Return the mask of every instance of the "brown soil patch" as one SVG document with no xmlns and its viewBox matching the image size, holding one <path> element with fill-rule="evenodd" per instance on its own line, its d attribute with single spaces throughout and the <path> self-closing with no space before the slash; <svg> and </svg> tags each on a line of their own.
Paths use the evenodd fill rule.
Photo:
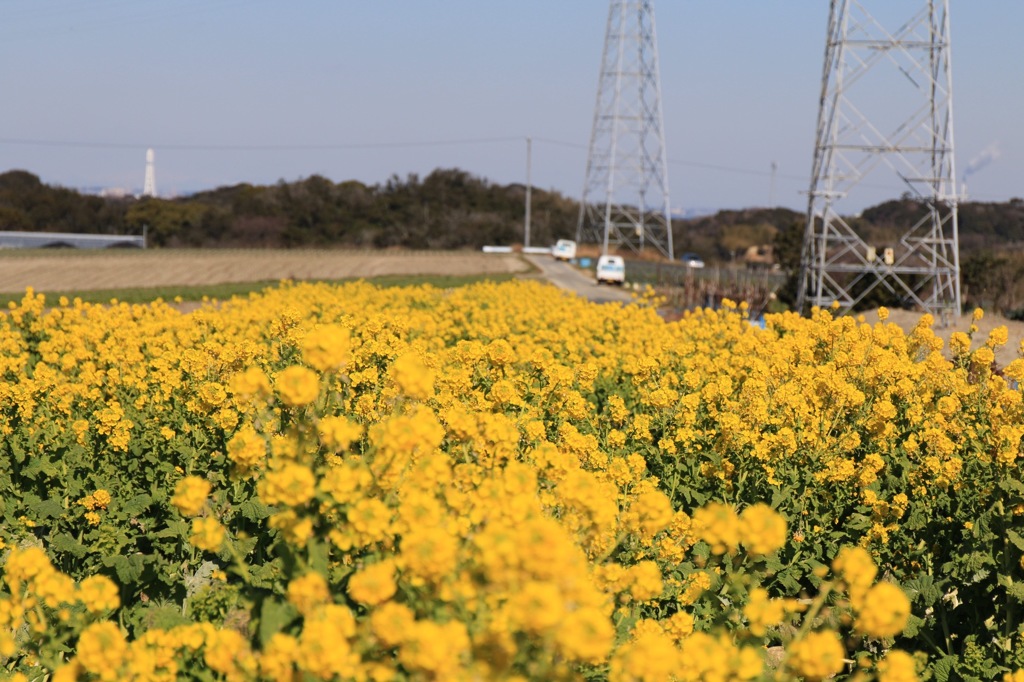
<svg viewBox="0 0 1024 682">
<path fill-rule="evenodd" d="M 388 275 L 469 275 L 512 274 L 530 271 L 531 267 L 517 255 L 462 251 L 401 252 L 314 250 L 154 250 L 105 252 L 66 251 L 45 254 L 12 252 L 0 254 L 0 293 L 19 293 L 30 287 L 42 292 L 77 291 L 188 285 L 197 285 L 282 280 L 365 278 Z"/>
</svg>

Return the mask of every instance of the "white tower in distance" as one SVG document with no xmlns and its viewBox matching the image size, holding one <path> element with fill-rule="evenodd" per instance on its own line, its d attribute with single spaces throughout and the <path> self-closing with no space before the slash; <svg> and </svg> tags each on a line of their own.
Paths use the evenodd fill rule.
<svg viewBox="0 0 1024 682">
<path fill-rule="evenodd" d="M 144 185 L 142 195 L 146 197 L 156 197 L 157 195 L 155 179 L 154 150 L 151 148 L 146 151 L 146 163 Z"/>
</svg>

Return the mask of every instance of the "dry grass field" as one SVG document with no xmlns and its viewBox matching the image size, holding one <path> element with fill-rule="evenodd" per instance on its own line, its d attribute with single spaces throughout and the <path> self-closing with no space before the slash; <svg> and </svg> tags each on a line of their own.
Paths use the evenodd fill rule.
<svg viewBox="0 0 1024 682">
<path fill-rule="evenodd" d="M 531 267 L 517 255 L 465 251 L 428 252 L 345 251 L 324 249 L 320 250 L 180 250 L 112 251 L 0 251 L 0 293 L 18 293 L 30 286 L 39 291 L 79 291 L 269 281 L 285 279 L 306 280 L 328 280 L 396 275 L 471 275 L 512 274 L 529 271 Z"/>
</svg>

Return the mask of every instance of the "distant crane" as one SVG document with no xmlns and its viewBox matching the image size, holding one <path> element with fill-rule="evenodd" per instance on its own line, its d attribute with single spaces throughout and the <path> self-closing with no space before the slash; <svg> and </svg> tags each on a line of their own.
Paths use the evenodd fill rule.
<svg viewBox="0 0 1024 682">
<path fill-rule="evenodd" d="M 626 247 L 639 253 L 648 244 L 672 260 L 673 254 L 668 177 L 652 0 L 611 0 L 610 5 L 598 89 L 576 237 L 577 242 L 597 242 L 602 244 L 602 254 L 607 254 L 610 247 Z"/>
<path fill-rule="evenodd" d="M 867 11 L 863 0 L 831 0 L 816 138 L 796 305 L 802 312 L 806 305 L 824 307 L 836 303 L 847 312 L 880 286 L 904 302 L 930 312 L 946 326 L 960 311 L 961 301 L 958 235 L 958 205 L 953 140 L 953 93 L 950 57 L 949 0 L 927 0 L 901 27 L 886 29 Z M 902 233 L 886 244 L 869 244 L 837 211 L 838 202 L 857 191 L 862 179 L 877 170 L 888 171 L 906 187 L 906 197 L 916 200 L 922 208 L 913 224 L 901 226 Z M 892 0 L 876 0 L 880 8 L 892 12 Z"/>
</svg>

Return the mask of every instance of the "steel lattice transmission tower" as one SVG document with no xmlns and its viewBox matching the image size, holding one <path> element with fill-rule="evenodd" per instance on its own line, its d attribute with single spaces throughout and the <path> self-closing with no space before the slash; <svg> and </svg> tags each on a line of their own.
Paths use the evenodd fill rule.
<svg viewBox="0 0 1024 682">
<path fill-rule="evenodd" d="M 577 242 L 601 242 L 603 252 L 623 246 L 638 252 L 649 244 L 671 260 L 673 256 L 668 179 L 652 1 L 648 0 L 612 0 L 609 10 L 597 97 L 577 231 Z"/>
<path fill-rule="evenodd" d="M 945 324 L 961 311 L 956 184 L 953 137 L 953 94 L 951 73 L 948 0 L 925 0 L 915 15 L 892 32 L 883 27 L 858 0 L 831 0 L 815 149 L 797 300 L 798 307 L 838 305 L 847 312 L 880 286 L 906 303 L 929 311 Z M 866 188 L 865 177 L 885 179 L 886 175 L 923 209 L 894 235 L 865 237 L 836 211 L 842 199 Z M 890 13 L 907 3 L 877 0 L 876 8 Z"/>
</svg>

